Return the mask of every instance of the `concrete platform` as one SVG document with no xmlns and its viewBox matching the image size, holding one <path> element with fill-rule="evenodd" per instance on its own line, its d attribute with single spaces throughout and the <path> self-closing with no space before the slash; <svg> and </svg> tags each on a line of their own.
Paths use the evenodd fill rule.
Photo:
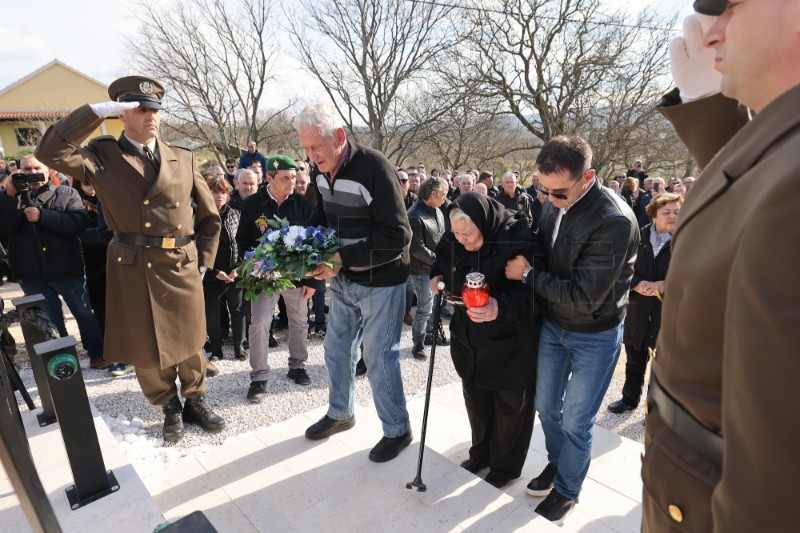
<svg viewBox="0 0 800 533">
<path fill-rule="evenodd" d="M 632 532 L 640 530 L 641 481 L 639 475 L 641 445 L 596 426 L 594 457 L 579 505 L 561 529 L 534 513 L 534 509 L 541 500 L 526 495 L 524 485 L 546 465 L 543 438 L 538 422 L 522 477 L 500 491 L 457 466 L 468 454 L 469 430 L 459 386 L 448 386 L 436 391 L 432 398 L 422 478 L 428 491 L 407 490 L 404 485 L 415 478 L 423 404 L 421 396 L 408 402 L 416 437 L 414 443 L 395 460 L 380 465 L 368 461 L 368 451 L 382 435 L 374 409 L 356 410 L 357 426 L 324 441 L 312 442 L 303 437 L 305 429 L 324 414 L 323 408 L 245 435 L 232 443 L 216 447 L 206 453 L 182 460 L 175 468 L 144 476 L 143 482 L 168 520 L 176 519 L 201 508 L 220 532 L 280 531 L 382 531 L 417 531 L 434 532 L 457 531 L 535 531 Z"/>
</svg>

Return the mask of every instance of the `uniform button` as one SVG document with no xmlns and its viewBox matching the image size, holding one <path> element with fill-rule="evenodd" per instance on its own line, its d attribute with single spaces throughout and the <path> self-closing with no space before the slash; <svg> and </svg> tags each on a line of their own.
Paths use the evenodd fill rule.
<svg viewBox="0 0 800 533">
<path fill-rule="evenodd" d="M 175 207 L 180 207 L 180 202 L 175 202 Z"/>
<path fill-rule="evenodd" d="M 177 227 L 177 229 L 181 229 L 182 228 L 182 224 L 178 224 Z"/>
<path fill-rule="evenodd" d="M 144 200 L 143 203 L 145 205 L 149 205 L 150 201 L 149 203 L 149 200 Z"/>
<path fill-rule="evenodd" d="M 151 227 L 151 223 L 147 222 L 143 225 L 148 228 Z"/>
<path fill-rule="evenodd" d="M 148 268 L 152 268 L 152 263 L 148 262 L 147 265 Z"/>
<path fill-rule="evenodd" d="M 181 263 L 179 262 L 177 263 L 176 264 L 177 268 L 180 268 L 181 267 Z"/>
<path fill-rule="evenodd" d="M 668 511 L 670 516 L 675 522 L 680 523 L 683 521 L 683 515 L 681 509 L 677 506 L 671 503 L 668 507 Z"/>
<path fill-rule="evenodd" d="M 119 256 L 117 259 L 118 262 L 121 262 L 122 260 L 121 256 L 120 258 Z"/>
</svg>

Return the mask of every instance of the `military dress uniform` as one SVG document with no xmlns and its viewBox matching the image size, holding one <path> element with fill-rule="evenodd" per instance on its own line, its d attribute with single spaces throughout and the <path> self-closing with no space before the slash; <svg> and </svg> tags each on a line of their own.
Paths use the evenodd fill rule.
<svg viewBox="0 0 800 533">
<path fill-rule="evenodd" d="M 51 166 L 93 186 L 102 204 L 106 222 L 115 235 L 108 248 L 107 273 L 107 297 L 112 318 L 106 325 L 105 353 L 116 361 L 133 363 L 145 397 L 153 404 L 162 406 L 178 396 L 174 378 L 179 377 L 183 397 L 201 397 L 206 391 L 205 373 L 206 361 L 202 351 L 205 327 L 204 304 L 200 268 L 213 265 L 219 238 L 220 218 L 207 185 L 197 170 L 192 152 L 155 139 L 155 149 L 150 150 L 123 134 L 119 139 L 108 136 L 93 138 L 85 147 L 80 145 L 103 121 L 89 105 L 84 105 L 49 127 L 36 150 L 37 157 Z M 156 81 L 138 77 L 126 77 L 109 86 L 109 94 L 114 101 L 139 101 L 142 108 L 159 109 L 163 89 Z"/>
</svg>

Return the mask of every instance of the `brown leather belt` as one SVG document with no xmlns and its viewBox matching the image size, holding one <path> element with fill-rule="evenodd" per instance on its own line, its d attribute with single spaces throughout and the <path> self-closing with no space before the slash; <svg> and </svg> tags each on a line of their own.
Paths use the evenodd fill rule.
<svg viewBox="0 0 800 533">
<path fill-rule="evenodd" d="M 716 433 L 699 422 L 666 393 L 653 373 L 649 388 L 648 401 L 648 411 L 654 405 L 658 411 L 659 416 L 673 431 L 684 439 L 692 448 L 719 468 L 722 468 L 723 448 L 723 437 Z"/>
<path fill-rule="evenodd" d="M 128 234 L 115 232 L 113 240 L 124 244 L 138 246 L 143 246 L 166 249 L 173 249 L 187 245 L 192 241 L 192 237 L 156 237 L 137 234 Z"/>
</svg>

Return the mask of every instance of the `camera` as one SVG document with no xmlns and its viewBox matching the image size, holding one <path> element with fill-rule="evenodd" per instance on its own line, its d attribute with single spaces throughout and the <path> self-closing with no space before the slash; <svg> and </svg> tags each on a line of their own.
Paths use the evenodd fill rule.
<svg viewBox="0 0 800 533">
<path fill-rule="evenodd" d="M 17 192 L 17 196 L 30 191 L 29 183 L 34 182 L 45 181 L 46 177 L 43 173 L 27 174 L 21 172 L 17 172 L 11 175 L 12 182 Z"/>
</svg>

